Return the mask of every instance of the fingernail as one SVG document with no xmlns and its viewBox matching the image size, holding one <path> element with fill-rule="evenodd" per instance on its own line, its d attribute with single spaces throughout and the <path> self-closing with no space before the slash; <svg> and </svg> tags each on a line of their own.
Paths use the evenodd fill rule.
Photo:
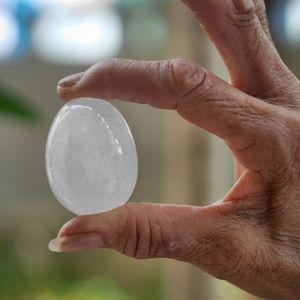
<svg viewBox="0 0 300 300">
<path fill-rule="evenodd" d="M 63 79 L 58 82 L 58 86 L 62 88 L 68 88 L 72 87 L 78 83 L 83 76 L 84 74 L 84 72 L 80 73 L 79 73 L 71 75 Z"/>
<path fill-rule="evenodd" d="M 81 251 L 90 249 L 95 248 L 99 248 L 103 247 L 103 241 L 99 233 L 87 233 L 85 234 L 81 234 L 77 235 L 67 236 L 56 238 L 50 241 L 48 247 L 50 251 L 55 252 L 70 252 Z"/>
</svg>

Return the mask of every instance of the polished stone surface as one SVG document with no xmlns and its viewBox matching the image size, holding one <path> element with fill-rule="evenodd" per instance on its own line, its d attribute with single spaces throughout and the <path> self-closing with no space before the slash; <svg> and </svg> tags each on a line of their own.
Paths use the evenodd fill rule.
<svg viewBox="0 0 300 300">
<path fill-rule="evenodd" d="M 126 203 L 130 197 L 136 184 L 138 168 L 136 148 L 131 132 L 125 120 L 119 112 L 113 105 L 106 101 L 88 98 L 80 98 L 65 104 L 55 117 L 49 132 L 46 149 L 46 170 L 50 186 L 57 199 L 65 208 L 78 215 L 91 214 L 108 211 Z"/>
</svg>

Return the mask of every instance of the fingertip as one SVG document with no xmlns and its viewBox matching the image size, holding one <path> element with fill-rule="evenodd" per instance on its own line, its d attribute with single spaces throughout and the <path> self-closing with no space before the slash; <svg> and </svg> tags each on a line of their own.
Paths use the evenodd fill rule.
<svg viewBox="0 0 300 300">
<path fill-rule="evenodd" d="M 59 81 L 57 85 L 57 93 L 61 99 L 68 101 L 76 97 L 74 94 L 75 89 L 79 86 L 81 79 L 82 79 L 85 72 L 81 72 L 83 73 L 77 73 L 69 76 Z"/>
<path fill-rule="evenodd" d="M 79 73 L 73 74 L 67 77 L 62 79 L 58 82 L 58 86 L 62 88 L 69 88 L 74 86 L 79 83 L 79 82 L 82 78 L 85 72 L 83 72 Z"/>
<path fill-rule="evenodd" d="M 58 242 L 58 241 L 57 237 L 56 239 L 52 239 L 49 243 L 48 245 L 48 249 L 52 252 L 61 252 L 60 246 Z"/>
<path fill-rule="evenodd" d="M 58 85 L 57 86 L 57 93 L 60 98 L 64 100 L 68 100 L 64 97 L 66 97 L 64 89 L 62 88 Z"/>
<path fill-rule="evenodd" d="M 57 93 L 60 98 L 66 101 L 69 101 L 73 99 L 74 97 L 72 95 L 72 89 L 70 88 L 64 88 L 58 85 L 57 88 Z"/>
<path fill-rule="evenodd" d="M 50 251 L 55 252 L 74 252 L 86 250 L 94 248 L 102 248 L 104 245 L 102 238 L 100 234 L 96 232 L 91 232 L 89 233 L 72 235 L 68 236 L 64 236 L 56 238 L 50 241 L 48 247 Z"/>
</svg>

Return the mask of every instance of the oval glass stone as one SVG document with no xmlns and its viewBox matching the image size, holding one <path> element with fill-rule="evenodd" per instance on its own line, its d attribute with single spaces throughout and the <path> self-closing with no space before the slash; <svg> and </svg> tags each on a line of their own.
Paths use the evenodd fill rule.
<svg viewBox="0 0 300 300">
<path fill-rule="evenodd" d="M 53 122 L 48 137 L 46 148 L 46 170 L 50 186 L 58 201 L 66 208 L 77 215 L 92 214 L 108 211 L 126 203 L 134 190 L 137 178 L 138 166 L 136 149 L 132 134 L 125 120 L 118 110 L 107 101 L 89 98 L 81 98 L 66 103 L 58 113 Z"/>
</svg>

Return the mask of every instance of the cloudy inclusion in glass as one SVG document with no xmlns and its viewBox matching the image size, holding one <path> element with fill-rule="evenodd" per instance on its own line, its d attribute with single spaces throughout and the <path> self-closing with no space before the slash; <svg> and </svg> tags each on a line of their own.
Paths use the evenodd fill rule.
<svg viewBox="0 0 300 300">
<path fill-rule="evenodd" d="M 50 129 L 46 149 L 46 170 L 50 186 L 57 199 L 65 208 L 78 215 L 93 214 L 108 211 L 126 203 L 130 197 L 136 184 L 138 168 L 136 148 L 131 132 L 125 120 L 116 108 L 107 101 L 89 98 L 82 98 L 71 101 L 64 105 L 55 118 Z"/>
</svg>

